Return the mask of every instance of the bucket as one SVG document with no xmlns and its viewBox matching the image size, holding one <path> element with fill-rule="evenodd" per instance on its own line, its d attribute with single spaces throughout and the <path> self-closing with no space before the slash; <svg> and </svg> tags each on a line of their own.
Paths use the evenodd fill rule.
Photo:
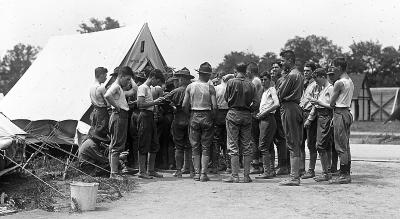
<svg viewBox="0 0 400 219">
<path fill-rule="evenodd" d="M 70 184 L 71 194 L 71 206 L 73 209 L 78 208 L 82 211 L 94 210 L 95 208 L 97 195 L 98 187 L 99 183 L 91 183 L 77 182 L 73 182 Z"/>
</svg>

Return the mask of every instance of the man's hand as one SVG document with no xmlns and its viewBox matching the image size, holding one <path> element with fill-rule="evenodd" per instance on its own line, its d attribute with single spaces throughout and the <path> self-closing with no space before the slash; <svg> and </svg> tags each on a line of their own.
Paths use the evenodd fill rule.
<svg viewBox="0 0 400 219">
<path fill-rule="evenodd" d="M 155 105 L 158 105 L 162 103 L 165 99 L 164 97 L 161 97 L 157 98 L 154 102 Z"/>
<path fill-rule="evenodd" d="M 307 119 L 305 123 L 304 124 L 304 128 L 309 128 L 311 124 L 311 121 Z"/>
</svg>

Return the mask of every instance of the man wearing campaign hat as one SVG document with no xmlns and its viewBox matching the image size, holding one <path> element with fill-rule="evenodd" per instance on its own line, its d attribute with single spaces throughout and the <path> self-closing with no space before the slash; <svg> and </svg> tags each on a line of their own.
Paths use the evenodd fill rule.
<svg viewBox="0 0 400 219">
<path fill-rule="evenodd" d="M 250 173 L 250 165 L 252 158 L 251 138 L 252 136 L 251 132 L 252 126 L 252 111 L 254 111 L 257 103 L 256 90 L 255 85 L 247 78 L 246 74 L 247 64 L 241 63 L 236 66 L 236 71 L 235 78 L 228 81 L 225 93 L 225 99 L 228 104 L 229 110 L 226 116 L 227 145 L 228 153 L 231 157 L 231 168 L 232 172 L 231 176 L 223 181 L 229 183 L 239 183 L 239 177 L 238 173 L 239 169 L 239 150 L 242 150 L 243 155 L 244 177 L 243 182 L 248 183 L 252 181 L 249 175 Z"/>
<path fill-rule="evenodd" d="M 282 123 L 286 139 L 287 148 L 290 152 L 291 178 L 283 181 L 279 185 L 288 186 L 296 186 L 300 185 L 300 178 L 299 174 L 301 154 L 301 147 L 303 135 L 303 116 L 301 107 L 299 105 L 304 89 L 304 77 L 295 65 L 295 60 L 296 60 L 294 52 L 290 50 L 287 50 L 280 53 L 283 63 L 284 70 L 289 73 L 282 78 L 279 84 L 277 91 L 279 100 L 281 104 L 281 113 Z"/>
<path fill-rule="evenodd" d="M 188 126 L 189 124 L 189 115 L 183 110 L 182 106 L 185 94 L 186 88 L 190 82 L 190 78 L 191 79 L 195 78 L 190 73 L 190 71 L 186 67 L 175 73 L 173 77 L 175 77 L 179 82 L 179 87 L 173 90 L 163 97 L 168 101 L 169 101 L 174 108 L 174 117 L 171 126 L 171 131 L 173 139 L 175 146 L 175 152 L 176 172 L 172 175 L 175 177 L 182 178 L 182 172 L 184 161 L 188 166 L 192 166 L 191 157 L 191 147 L 188 134 L 189 132 Z M 192 167 L 190 173 L 194 176 L 193 168 Z"/>
<path fill-rule="evenodd" d="M 201 64 L 199 69 L 195 71 L 199 72 L 199 80 L 196 81 L 188 85 L 185 91 L 185 95 L 183 105 L 188 114 L 190 110 L 189 134 L 189 138 L 192 148 L 192 156 L 195 173 L 194 180 L 204 182 L 209 181 L 207 174 L 210 155 L 210 149 L 213 139 L 214 129 L 213 118 L 217 109 L 215 88 L 209 82 L 212 71 L 211 65 L 207 62 Z"/>
</svg>

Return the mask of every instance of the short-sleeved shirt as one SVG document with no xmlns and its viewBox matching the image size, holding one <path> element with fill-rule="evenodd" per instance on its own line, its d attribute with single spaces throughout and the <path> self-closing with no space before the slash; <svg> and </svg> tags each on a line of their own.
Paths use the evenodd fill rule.
<svg viewBox="0 0 400 219">
<path fill-rule="evenodd" d="M 235 78 L 228 81 L 225 94 L 225 100 L 227 101 L 229 109 L 246 110 L 251 110 L 251 105 L 255 103 L 256 101 L 256 89 L 253 83 L 248 80 L 244 78 Z"/>
<path fill-rule="evenodd" d="M 96 82 L 90 89 L 90 97 L 92 105 L 96 107 L 106 107 L 107 105 L 106 101 L 104 98 L 104 94 L 106 93 L 105 84 L 101 84 L 98 82 Z"/>
<path fill-rule="evenodd" d="M 279 101 L 277 96 L 275 87 L 271 87 L 269 88 L 263 92 L 261 99 L 260 105 L 259 112 L 262 113 L 273 106 L 275 103 L 276 100 L 279 106 Z M 274 111 L 269 112 L 271 113 L 275 113 L 275 109 Z"/>
<path fill-rule="evenodd" d="M 306 87 L 300 102 L 300 108 L 301 106 L 303 110 L 306 110 L 310 111 L 312 109 L 312 105 L 310 101 L 310 98 L 317 99 L 318 97 L 318 95 L 321 89 L 321 87 L 317 85 L 318 84 L 314 81 L 310 83 L 309 83 L 307 87 Z"/>
<path fill-rule="evenodd" d="M 122 88 L 119 84 L 118 81 L 115 81 L 109 88 L 106 93 L 105 95 L 109 95 L 109 93 L 119 107 L 120 108 L 127 111 L 129 110 L 129 107 L 125 97 L 124 92 Z M 114 108 L 113 105 L 112 108 Z"/>
<path fill-rule="evenodd" d="M 294 102 L 298 104 L 300 103 L 301 98 L 303 94 L 304 82 L 304 76 L 295 68 L 282 78 L 279 84 L 277 92 L 278 93 L 278 97 L 281 103 L 288 102 Z"/>
<path fill-rule="evenodd" d="M 140 85 L 138 88 L 137 94 L 137 98 L 142 97 L 143 97 L 146 103 L 154 102 L 153 101 L 153 97 L 152 92 L 150 87 L 144 83 L 145 84 Z M 143 109 L 151 111 L 154 111 L 154 106 L 150 106 L 150 107 L 145 108 L 141 108 Z"/>
<path fill-rule="evenodd" d="M 216 86 L 215 87 L 216 93 L 216 97 L 217 105 L 218 109 L 229 109 L 228 104 L 225 100 L 224 95 L 225 97 L 226 88 L 227 84 L 223 82 L 222 83 Z"/>
</svg>

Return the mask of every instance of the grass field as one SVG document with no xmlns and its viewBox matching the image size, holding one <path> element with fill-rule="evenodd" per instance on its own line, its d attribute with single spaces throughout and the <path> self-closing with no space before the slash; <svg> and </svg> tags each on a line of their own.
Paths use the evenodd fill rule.
<svg viewBox="0 0 400 219">
<path fill-rule="evenodd" d="M 384 122 L 364 121 L 356 121 L 352 124 L 351 129 L 351 131 L 366 132 L 376 132 L 389 133 L 387 134 L 394 133 L 400 133 L 400 121 L 395 121 L 385 124 L 382 123 Z"/>
</svg>

